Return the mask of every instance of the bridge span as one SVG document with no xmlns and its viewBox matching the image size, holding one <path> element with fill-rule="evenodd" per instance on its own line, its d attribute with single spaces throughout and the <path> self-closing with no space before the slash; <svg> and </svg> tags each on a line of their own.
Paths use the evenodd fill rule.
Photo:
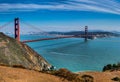
<svg viewBox="0 0 120 82">
<path fill-rule="evenodd" d="M 71 35 L 67 36 L 61 36 L 48 38 L 43 38 L 32 40 L 26 40 L 21 42 L 24 43 L 35 42 L 39 41 L 52 40 L 58 39 L 69 38 L 85 38 L 87 36 L 83 35 L 76 36 L 74 35 Z M 94 39 L 94 36 L 92 35 L 88 35 L 87 39 Z"/>
<path fill-rule="evenodd" d="M 15 18 L 14 21 L 14 38 L 18 41 L 23 42 L 21 43 L 35 42 L 39 41 L 52 40 L 58 39 L 69 38 L 84 38 L 85 42 L 86 41 L 89 39 L 93 39 L 95 36 L 96 35 L 92 35 L 88 34 L 88 28 L 89 27 L 85 26 L 84 33 L 83 34 L 75 35 L 61 35 L 47 38 L 42 38 L 31 40 L 20 41 L 20 25 L 19 21 L 20 23 L 19 18 Z M 43 32 L 49 34 L 50 35 L 52 34 L 47 33 L 49 32 Z M 7 24 L 3 25 L 6 26 L 6 25 Z M 35 29 L 36 29 L 36 28 L 35 27 Z"/>
</svg>

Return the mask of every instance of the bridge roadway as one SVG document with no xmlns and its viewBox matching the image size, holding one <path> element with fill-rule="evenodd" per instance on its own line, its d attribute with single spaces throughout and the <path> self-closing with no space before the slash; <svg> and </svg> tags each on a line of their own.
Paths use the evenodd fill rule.
<svg viewBox="0 0 120 82">
<path fill-rule="evenodd" d="M 60 36 L 47 38 L 41 38 L 33 40 L 29 40 L 21 41 L 23 43 L 35 42 L 39 41 L 52 40 L 57 39 L 70 38 L 86 38 L 87 36 L 87 39 L 94 39 L 95 36 L 93 35 L 86 35 L 88 36 L 84 35 L 70 35 L 66 36 Z"/>
</svg>

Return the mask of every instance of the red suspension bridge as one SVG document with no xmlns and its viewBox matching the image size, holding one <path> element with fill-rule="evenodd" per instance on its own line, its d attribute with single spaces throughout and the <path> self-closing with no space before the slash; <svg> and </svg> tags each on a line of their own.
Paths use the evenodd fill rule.
<svg viewBox="0 0 120 82">
<path fill-rule="evenodd" d="M 45 38 L 41 38 L 32 40 L 28 40 L 22 41 L 21 42 L 25 43 L 32 42 L 42 41 L 47 40 L 62 39 L 63 38 L 84 38 L 86 42 L 88 38 L 89 39 L 92 39 L 96 36 L 94 35 L 89 35 L 88 32 L 88 28 L 89 27 L 85 26 L 84 34 L 76 35 L 61 35 L 53 37 Z M 14 21 L 14 38 L 18 41 L 20 41 L 20 23 L 18 22 L 20 22 L 19 19 L 20 18 L 15 18 Z M 10 23 L 12 23 L 10 22 L 8 23 L 7 23 L 4 25 L 0 27 L 0 29 L 6 26 Z M 52 34 L 50 34 L 47 32 L 43 32 L 43 34 L 51 35 Z M 35 27 L 33 27 L 35 26 L 31 26 L 36 29 L 40 29 Z M 26 24 L 30 26 L 32 25 L 28 24 Z M 54 35 L 52 35 L 52 36 L 53 36 Z"/>
</svg>

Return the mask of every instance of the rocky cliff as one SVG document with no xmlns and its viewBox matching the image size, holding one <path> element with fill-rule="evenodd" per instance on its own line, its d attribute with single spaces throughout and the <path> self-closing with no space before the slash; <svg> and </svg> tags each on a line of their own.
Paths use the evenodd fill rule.
<svg viewBox="0 0 120 82">
<path fill-rule="evenodd" d="M 14 39 L 5 35 L 6 34 L 0 33 L 0 65 L 4 65 L 16 67 L 20 67 L 18 66 L 25 68 L 39 71 L 48 70 L 51 68 L 51 65 L 42 57 L 32 49 L 28 46 L 27 45 L 17 41 Z"/>
</svg>

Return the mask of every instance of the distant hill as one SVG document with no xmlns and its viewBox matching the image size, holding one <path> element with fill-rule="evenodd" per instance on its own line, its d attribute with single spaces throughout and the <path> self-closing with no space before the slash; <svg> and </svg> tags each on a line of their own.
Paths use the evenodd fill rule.
<svg viewBox="0 0 120 82">
<path fill-rule="evenodd" d="M 0 33 L 0 65 L 2 65 L 14 67 L 20 67 L 29 69 L 38 70 L 36 71 L 49 70 L 51 67 L 51 65 L 41 56 L 32 49 L 25 44 L 21 43 L 10 37 L 9 37 L 2 33 Z"/>
<path fill-rule="evenodd" d="M 111 36 L 120 37 L 120 35 L 117 31 L 116 33 L 114 32 L 103 31 L 97 30 L 95 31 L 89 31 L 88 34 L 93 35 L 95 35 L 99 37 L 106 37 Z M 51 34 L 55 34 L 68 35 L 79 35 L 84 34 L 84 31 L 73 31 L 69 32 L 48 32 Z"/>
</svg>

